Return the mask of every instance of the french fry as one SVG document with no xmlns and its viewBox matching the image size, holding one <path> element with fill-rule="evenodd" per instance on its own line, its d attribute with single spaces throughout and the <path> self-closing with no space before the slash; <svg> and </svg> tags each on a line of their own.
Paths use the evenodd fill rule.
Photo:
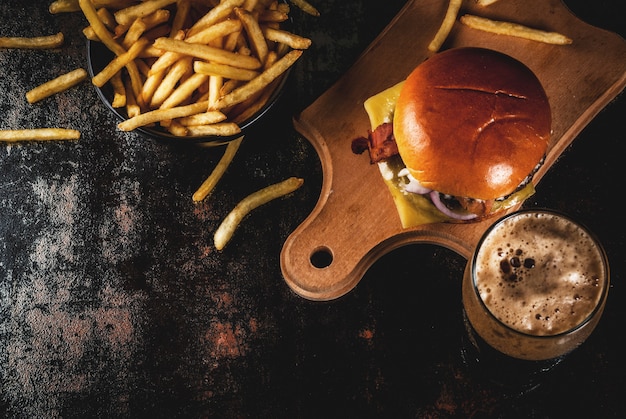
<svg viewBox="0 0 626 419">
<path fill-rule="evenodd" d="M 64 36 L 62 32 L 59 32 L 53 35 L 33 37 L 0 37 L 0 48 L 21 49 L 50 49 L 57 48 L 63 45 L 64 41 Z"/>
<path fill-rule="evenodd" d="M 89 0 L 78 0 L 81 9 L 85 17 L 88 21 L 96 37 L 114 53 L 120 55 L 127 51 L 119 44 L 117 43 L 99 15 L 93 3 Z"/>
<path fill-rule="evenodd" d="M 159 49 L 154 46 L 154 40 L 151 47 L 159 51 L 158 58 L 153 62 L 147 75 L 148 77 L 156 75 L 165 71 L 172 65 L 182 57 L 182 55 L 174 52 L 164 51 Z M 185 32 L 181 30 L 172 36 L 173 39 L 179 40 L 183 40 L 185 36 Z"/>
<path fill-rule="evenodd" d="M 78 0 L 55 0 L 50 3 L 49 8 L 49 13 L 54 14 L 73 12 L 80 11 L 81 9 Z M 117 8 L 123 8 L 128 6 L 136 0 L 93 0 L 93 4 L 97 9 L 114 7 Z"/>
<path fill-rule="evenodd" d="M 257 112 L 264 106 L 266 105 L 271 96 L 274 92 L 273 85 L 268 88 L 262 90 L 260 94 L 253 98 L 255 100 L 249 100 L 249 103 L 245 103 L 245 106 L 240 105 L 231 111 L 232 115 L 231 119 L 237 123 L 242 123 L 253 116 Z M 273 83 L 279 82 L 279 80 L 275 80 Z"/>
<path fill-rule="evenodd" d="M 211 103 L 215 103 L 220 96 L 224 96 L 231 92 L 243 83 L 239 80 L 230 79 L 222 83 L 220 88 L 219 89 L 219 94 L 216 99 L 216 100 Z"/>
<path fill-rule="evenodd" d="M 145 1 L 141 3 L 118 10 L 114 14 L 116 21 L 121 25 L 130 25 L 136 19 L 149 15 L 159 9 L 161 9 L 173 3 L 176 3 L 176 0 L 153 0 L 151 1 Z"/>
<path fill-rule="evenodd" d="M 111 31 L 115 30 L 117 24 L 116 24 L 114 16 L 104 7 L 97 10 L 97 14 L 99 18 L 106 28 Z M 91 25 L 84 28 L 83 31 L 84 35 L 89 39 L 95 41 L 100 41 L 92 26 Z M 76 0 L 76 1 L 78 5 L 78 0 Z"/>
<path fill-rule="evenodd" d="M 189 16 L 191 9 L 191 0 L 178 0 L 176 9 L 176 13 L 172 23 L 171 32 L 172 36 L 182 29 L 185 23 Z"/>
<path fill-rule="evenodd" d="M 207 44 L 213 41 L 227 36 L 234 33 L 239 33 L 243 27 L 241 21 L 233 19 L 228 19 L 205 28 L 193 35 L 186 38 L 185 41 L 190 43 Z"/>
<path fill-rule="evenodd" d="M 320 12 L 311 4 L 306 0 L 291 0 L 291 2 L 299 8 L 306 13 L 311 15 L 314 16 L 320 16 Z"/>
<path fill-rule="evenodd" d="M 55 0 L 50 3 L 49 8 L 49 13 L 52 14 L 66 13 L 80 11 L 80 8 L 77 0 Z"/>
<path fill-rule="evenodd" d="M 249 82 L 237 88 L 228 94 L 218 100 L 214 107 L 216 109 L 223 109 L 244 101 L 267 86 L 291 67 L 298 59 L 302 54 L 302 50 L 292 50 L 273 64 L 272 66 L 265 70 L 258 76 Z"/>
<path fill-rule="evenodd" d="M 262 205 L 291 193 L 301 187 L 304 182 L 302 178 L 292 177 L 261 189 L 249 195 L 240 201 L 224 219 L 214 234 L 214 244 L 217 250 L 222 250 L 231 239 L 236 229 L 245 217 L 253 210 Z"/>
<path fill-rule="evenodd" d="M 302 37 L 294 34 L 290 32 L 282 30 L 269 27 L 263 27 L 263 33 L 266 39 L 270 41 L 278 42 L 286 45 L 294 49 L 305 49 L 309 48 L 312 42 L 309 38 Z"/>
<path fill-rule="evenodd" d="M 558 45 L 566 45 L 570 44 L 574 41 L 565 35 L 558 32 L 545 31 L 518 24 L 511 22 L 494 20 L 478 16 L 465 14 L 459 20 L 464 24 L 471 28 L 502 35 L 512 36 L 539 42 Z"/>
<path fill-rule="evenodd" d="M 211 108 L 217 101 L 222 94 L 224 87 L 224 79 L 222 76 L 210 75 L 209 77 L 207 97 L 208 103 L 208 107 Z M 240 82 L 237 80 L 231 80 L 234 82 Z"/>
<path fill-rule="evenodd" d="M 101 87 L 115 74 L 132 62 L 138 56 L 148 43 L 148 39 L 141 39 L 132 44 L 131 48 L 127 51 L 117 56 L 111 61 L 97 74 L 92 79 L 92 83 L 96 86 Z"/>
<path fill-rule="evenodd" d="M 159 85 L 153 95 L 150 103 L 151 107 L 156 108 L 161 106 L 162 104 L 175 89 L 177 84 L 187 75 L 190 75 L 193 69 L 191 57 L 183 57 L 172 66 Z"/>
<path fill-rule="evenodd" d="M 143 36 L 148 39 L 152 42 L 156 39 L 166 36 L 170 36 L 170 28 L 168 24 L 164 24 L 153 27 L 149 26 Z M 159 57 L 162 52 L 150 45 L 149 48 L 145 49 L 142 57 Z"/>
<path fill-rule="evenodd" d="M 114 108 L 120 108 L 126 106 L 127 99 L 126 95 L 126 91 L 122 77 L 122 73 L 117 71 L 110 80 L 111 85 L 113 89 L 114 95 L 111 105 Z"/>
<path fill-rule="evenodd" d="M 76 140 L 80 139 L 80 131 L 72 129 L 58 128 L 36 128 L 32 129 L 0 130 L 0 142 L 38 141 L 59 140 Z"/>
<path fill-rule="evenodd" d="M 176 40 L 169 38 L 159 38 L 154 41 L 154 47 L 168 51 L 177 52 L 181 54 L 198 58 L 208 61 L 214 61 L 219 63 L 228 64 L 241 68 L 252 69 L 257 69 L 261 67 L 261 63 L 258 58 L 235 53 L 206 45 L 198 44 L 193 44 L 183 41 Z"/>
<path fill-rule="evenodd" d="M 131 81 L 129 78 L 125 78 L 124 83 L 126 95 L 126 112 L 128 117 L 131 118 L 140 115 L 142 110 L 138 100 L 134 93 Z"/>
<path fill-rule="evenodd" d="M 208 111 L 206 112 L 193 115 L 187 117 L 179 118 L 178 122 L 183 126 L 204 125 L 219 123 L 224 121 L 228 117 L 220 111 Z"/>
<path fill-rule="evenodd" d="M 194 23 L 190 29 L 188 36 L 192 36 L 199 31 L 224 19 L 230 15 L 235 7 L 241 6 L 244 2 L 244 0 L 224 0 L 214 7 L 208 12 Z"/>
<path fill-rule="evenodd" d="M 497 2 L 499 0 L 475 0 L 475 1 L 478 6 L 485 7 Z"/>
<path fill-rule="evenodd" d="M 260 0 L 245 0 L 242 6 L 243 9 L 249 12 L 250 12 L 254 11 L 259 1 Z"/>
<path fill-rule="evenodd" d="M 107 8 L 103 7 L 102 7 L 97 10 L 97 14 L 100 19 L 103 23 L 107 29 L 112 31 L 115 29 L 116 25 L 115 17 L 111 13 Z"/>
<path fill-rule="evenodd" d="M 123 131 L 131 131 L 136 128 L 164 120 L 174 119 L 188 116 L 207 111 L 208 104 L 207 100 L 202 102 L 198 102 L 188 105 L 166 109 L 158 109 L 142 113 L 119 123 L 118 128 Z"/>
<path fill-rule="evenodd" d="M 248 36 L 251 45 L 261 63 L 264 63 L 269 49 L 266 40 L 259 24 L 255 17 L 248 11 L 242 8 L 235 8 L 234 10 L 235 14 L 242 23 Z"/>
<path fill-rule="evenodd" d="M 279 23 L 288 20 L 288 13 L 278 10 L 263 10 L 259 15 L 258 19 L 260 23 Z"/>
<path fill-rule="evenodd" d="M 157 27 L 159 27 L 160 36 L 162 36 L 166 33 L 169 33 L 169 28 L 166 26 L 158 26 L 169 21 L 170 11 L 163 9 L 159 9 L 154 12 L 146 16 L 135 19 L 126 31 L 123 41 L 121 43 L 126 49 L 130 48 L 132 44 L 138 41 L 143 35 Z M 157 37 L 149 34 L 145 39 L 153 39 Z"/>
<path fill-rule="evenodd" d="M 165 128 L 167 131 L 175 136 L 182 137 L 187 137 L 189 134 L 187 128 L 176 121 L 170 120 L 166 121 L 160 121 L 161 126 Z"/>
<path fill-rule="evenodd" d="M 443 20 L 438 30 L 428 46 L 428 50 L 432 52 L 437 52 L 443 44 L 451 31 L 455 23 L 462 4 L 462 0 L 450 0 Z"/>
<path fill-rule="evenodd" d="M 121 42 L 122 46 L 126 49 L 130 48 L 130 46 L 136 42 L 147 29 L 147 25 L 142 18 L 138 18 L 130 25 L 126 31 L 123 41 Z M 121 33 L 116 36 L 121 37 Z"/>
<path fill-rule="evenodd" d="M 210 62 L 198 61 L 194 61 L 194 70 L 196 73 L 200 73 L 208 75 L 219 76 L 230 79 L 247 81 L 251 80 L 259 75 L 258 71 L 243 69 L 227 65 Z"/>
<path fill-rule="evenodd" d="M 142 87 L 142 92 L 141 92 L 143 103 L 150 103 L 152 100 L 154 94 L 158 88 L 161 84 L 167 72 L 166 70 L 162 70 L 162 71 L 154 73 L 150 73 L 146 79 Z"/>
<path fill-rule="evenodd" d="M 117 43 L 98 14 L 97 10 L 91 0 L 78 0 L 81 10 L 93 29 L 95 34 L 102 43 L 117 56 L 124 54 L 126 51 L 124 47 Z M 142 80 L 135 62 L 131 61 L 126 66 L 131 82 L 132 90 L 136 100 L 140 103 L 141 97 L 141 92 Z"/>
<path fill-rule="evenodd" d="M 197 136 L 229 136 L 236 135 L 241 133 L 241 128 L 234 122 L 222 122 L 213 124 L 205 125 L 198 125 L 186 126 L 187 130 L 187 135 L 192 137 Z"/>
<path fill-rule="evenodd" d="M 231 141 L 226 145 L 226 149 L 218 163 L 211 173 L 204 181 L 194 193 L 191 198 L 195 202 L 201 202 L 212 192 L 232 162 L 243 140 L 244 136 L 242 136 L 232 141 Z"/>
<path fill-rule="evenodd" d="M 26 99 L 31 104 L 35 103 L 55 94 L 66 90 L 80 83 L 88 77 L 88 73 L 84 69 L 80 68 L 57 77 L 32 89 L 26 93 Z"/>
<path fill-rule="evenodd" d="M 171 108 L 183 103 L 188 99 L 191 99 L 193 92 L 197 90 L 202 85 L 207 82 L 208 76 L 204 74 L 196 73 L 190 76 L 175 89 L 163 102 L 160 107 L 162 109 Z"/>
</svg>

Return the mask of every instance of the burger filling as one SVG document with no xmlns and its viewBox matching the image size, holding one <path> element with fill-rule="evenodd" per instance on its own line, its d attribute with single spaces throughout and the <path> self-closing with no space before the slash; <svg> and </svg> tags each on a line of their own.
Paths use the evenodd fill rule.
<svg viewBox="0 0 626 419">
<path fill-rule="evenodd" d="M 485 200 L 448 195 L 425 187 L 409 173 L 398 152 L 392 128 L 393 113 L 403 82 L 396 85 L 369 98 L 364 105 L 370 120 L 371 129 L 367 138 L 361 137 L 352 141 L 352 152 L 359 154 L 368 150 L 372 164 L 377 164 L 382 176 L 393 198 L 402 224 L 404 228 L 439 222 L 469 221 L 481 218 L 497 211 L 509 208 L 522 202 L 534 193 L 534 187 L 531 181 L 534 171 L 526 178 L 514 192 L 507 196 L 491 200 Z M 541 163 L 536 166 L 535 171 L 540 167 Z"/>
</svg>

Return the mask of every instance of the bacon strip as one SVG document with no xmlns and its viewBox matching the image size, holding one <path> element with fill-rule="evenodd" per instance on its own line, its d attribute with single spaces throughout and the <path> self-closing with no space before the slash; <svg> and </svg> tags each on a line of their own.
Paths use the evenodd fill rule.
<svg viewBox="0 0 626 419">
<path fill-rule="evenodd" d="M 352 141 L 352 151 L 356 154 L 360 154 L 367 150 L 369 151 L 370 159 L 370 163 L 373 164 L 379 162 L 399 153 L 393 132 L 393 127 L 392 123 L 383 123 L 373 130 L 368 132 L 368 137 L 358 137 Z"/>
</svg>

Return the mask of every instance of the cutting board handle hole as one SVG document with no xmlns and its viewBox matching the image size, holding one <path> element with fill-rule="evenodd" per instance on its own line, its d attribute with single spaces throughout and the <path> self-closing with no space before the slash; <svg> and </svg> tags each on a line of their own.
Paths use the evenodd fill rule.
<svg viewBox="0 0 626 419">
<path fill-rule="evenodd" d="M 333 255 L 331 250 L 324 246 L 318 248 L 313 251 L 310 257 L 310 261 L 313 266 L 320 269 L 327 268 L 332 264 L 333 260 Z"/>
</svg>

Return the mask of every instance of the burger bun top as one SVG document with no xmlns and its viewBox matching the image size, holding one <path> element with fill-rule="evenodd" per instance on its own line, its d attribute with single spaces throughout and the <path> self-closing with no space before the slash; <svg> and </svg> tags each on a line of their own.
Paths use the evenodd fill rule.
<svg viewBox="0 0 626 419">
<path fill-rule="evenodd" d="M 404 83 L 394 112 L 393 129 L 400 156 L 414 178 L 425 187 L 450 195 L 486 200 L 507 196 L 513 192 L 533 171 L 545 155 L 551 131 L 551 111 L 547 96 L 539 80 L 529 68 L 519 61 L 505 54 L 483 48 L 463 47 L 440 52 L 428 59 L 413 70 Z"/>
</svg>

